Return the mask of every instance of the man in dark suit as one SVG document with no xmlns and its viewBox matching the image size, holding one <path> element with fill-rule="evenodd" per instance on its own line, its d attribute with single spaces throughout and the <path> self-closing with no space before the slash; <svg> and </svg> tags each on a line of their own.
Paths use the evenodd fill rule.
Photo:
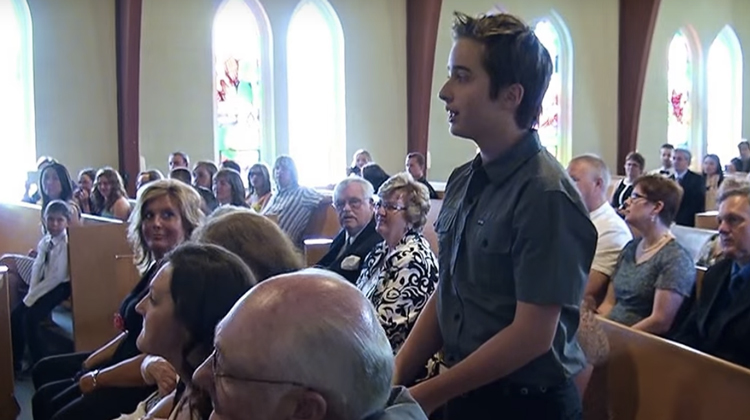
<svg viewBox="0 0 750 420">
<path fill-rule="evenodd" d="M 683 190 L 683 197 L 675 219 L 675 224 L 686 226 L 695 226 L 695 215 L 705 210 L 705 198 L 706 186 L 703 176 L 689 170 L 691 158 L 691 153 L 685 149 L 676 149 L 674 154 L 673 161 L 675 173 L 675 179 L 679 183 Z"/>
<path fill-rule="evenodd" d="M 750 368 L 750 186 L 746 183 L 741 187 L 725 191 L 719 199 L 720 203 L 718 216 L 721 245 L 726 258 L 709 268 L 704 277 L 700 296 L 693 303 L 686 317 L 669 337 L 688 346 L 734 363 Z"/>
<path fill-rule="evenodd" d="M 374 204 L 373 200 L 374 190 L 372 185 L 365 179 L 358 177 L 349 177 L 339 183 L 334 190 L 334 205 L 337 212 L 342 230 L 333 241 L 328 252 L 315 266 L 336 272 L 351 282 L 356 283 L 366 256 L 383 239 L 375 230 Z"/>
</svg>

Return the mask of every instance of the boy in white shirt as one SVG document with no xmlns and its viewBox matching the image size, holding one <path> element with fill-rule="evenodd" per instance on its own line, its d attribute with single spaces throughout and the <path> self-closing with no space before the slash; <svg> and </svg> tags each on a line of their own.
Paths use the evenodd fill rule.
<svg viewBox="0 0 750 420">
<path fill-rule="evenodd" d="M 33 264 L 29 290 L 22 304 L 17 305 L 13 310 L 11 316 L 11 333 L 13 345 L 13 352 L 14 370 L 20 373 L 25 348 L 27 343 L 33 364 L 44 357 L 44 345 L 39 336 L 40 323 L 48 318 L 54 308 L 68 298 L 71 292 L 68 259 L 68 245 L 67 230 L 71 217 L 70 207 L 62 200 L 54 200 L 47 205 L 44 215 L 44 222 L 47 232 L 40 241 L 37 247 L 37 255 Z"/>
</svg>

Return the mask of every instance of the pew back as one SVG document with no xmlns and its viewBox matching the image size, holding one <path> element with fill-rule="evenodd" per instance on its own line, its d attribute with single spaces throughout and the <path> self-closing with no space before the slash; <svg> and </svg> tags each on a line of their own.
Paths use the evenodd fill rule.
<svg viewBox="0 0 750 420">
<path fill-rule="evenodd" d="M 712 237 L 718 233 L 718 231 L 675 225 L 670 229 L 674 235 L 677 242 L 687 249 L 689 251 L 694 262 L 696 262 L 702 249 L 709 241 Z"/>
<path fill-rule="evenodd" d="M 69 253 L 73 310 L 73 319 L 74 341 L 76 351 L 91 351 L 108 342 L 116 333 L 113 323 L 113 315 L 117 310 L 122 298 L 116 284 L 117 272 L 117 263 L 115 256 L 133 253 L 126 239 L 127 225 L 119 222 L 70 227 L 69 232 Z"/>
<path fill-rule="evenodd" d="M 607 335 L 610 345 L 610 355 L 606 363 L 596 369 L 588 387 L 584 404 L 591 404 L 590 398 L 606 398 L 614 420 L 734 420 L 747 419 L 750 408 L 750 370 L 740 367 L 649 334 L 642 333 L 599 317 L 598 321 Z"/>
<path fill-rule="evenodd" d="M 35 249 L 42 236 L 42 229 L 40 213 L 40 206 L 23 203 L 3 203 L 0 203 L 0 255 L 8 253 L 12 253 L 25 255 L 30 249 Z"/>
<path fill-rule="evenodd" d="M 7 267 L 0 265 L 0 419 L 15 419 L 20 411 L 16 400 L 14 396 L 14 376 L 12 358 L 11 333 L 10 326 L 10 309 L 7 273 Z"/>
</svg>

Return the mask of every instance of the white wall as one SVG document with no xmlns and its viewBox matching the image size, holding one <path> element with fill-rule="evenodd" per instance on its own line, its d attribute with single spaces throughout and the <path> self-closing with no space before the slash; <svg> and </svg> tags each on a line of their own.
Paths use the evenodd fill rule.
<svg viewBox="0 0 750 420">
<path fill-rule="evenodd" d="M 118 166 L 117 129 L 117 105 L 114 1 L 88 0 L 28 0 L 33 26 L 33 57 L 37 155 L 51 155 L 66 165 L 74 177 L 79 170 L 85 167 Z"/>
</svg>

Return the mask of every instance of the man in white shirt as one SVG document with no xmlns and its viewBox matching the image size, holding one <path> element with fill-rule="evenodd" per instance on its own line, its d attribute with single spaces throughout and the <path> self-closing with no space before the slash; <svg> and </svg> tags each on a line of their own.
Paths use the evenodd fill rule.
<svg viewBox="0 0 750 420">
<path fill-rule="evenodd" d="M 666 143 L 661 146 L 660 151 L 661 160 L 662 166 L 659 168 L 651 171 L 649 174 L 656 175 L 662 175 L 666 177 L 674 179 L 675 175 L 675 172 L 673 163 L 675 148 L 673 145 Z"/>
<path fill-rule="evenodd" d="M 607 187 L 610 182 L 610 172 L 602 159 L 593 155 L 582 155 L 571 160 L 568 167 L 568 173 L 574 181 L 590 214 L 591 221 L 595 225 L 598 235 L 596 250 L 589 274 L 588 281 L 584 295 L 584 299 L 598 307 L 604 299 L 611 275 L 612 275 L 620 253 L 623 248 L 632 238 L 632 234 L 628 226 L 607 201 Z"/>
</svg>

